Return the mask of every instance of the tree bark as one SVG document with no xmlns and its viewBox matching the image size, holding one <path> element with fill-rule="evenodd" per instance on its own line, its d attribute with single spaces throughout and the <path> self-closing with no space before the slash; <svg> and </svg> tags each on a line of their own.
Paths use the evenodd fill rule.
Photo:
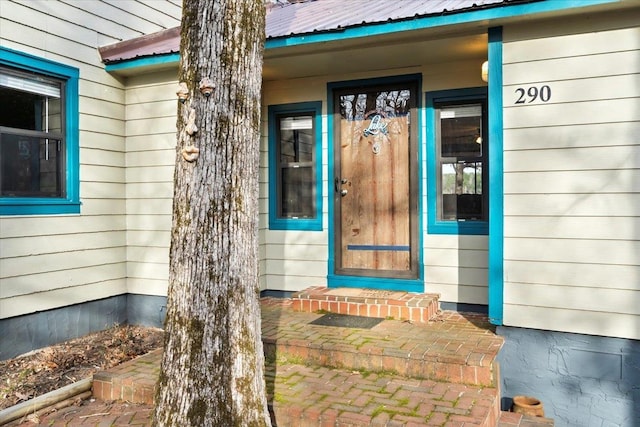
<svg viewBox="0 0 640 427">
<path fill-rule="evenodd" d="M 262 0 L 184 0 L 181 39 L 179 81 L 185 83 L 189 98 L 178 104 L 177 143 L 171 240 L 169 282 L 165 345 L 153 422 L 153 426 L 270 426 L 264 378 L 264 358 L 261 339 L 258 275 L 258 180 L 261 82 L 265 13 Z M 199 83 L 207 76 L 214 84 L 213 94 L 206 96 L 200 92 Z"/>
</svg>

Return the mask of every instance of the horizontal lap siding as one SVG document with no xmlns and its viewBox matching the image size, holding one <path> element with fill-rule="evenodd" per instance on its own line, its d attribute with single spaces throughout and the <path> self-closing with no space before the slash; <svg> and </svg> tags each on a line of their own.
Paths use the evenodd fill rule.
<svg viewBox="0 0 640 427">
<path fill-rule="evenodd" d="M 0 43 L 5 47 L 79 68 L 80 188 L 81 214 L 64 216 L 2 217 L 0 231 L 0 319 L 127 293 L 127 251 L 125 127 L 125 92 L 121 80 L 105 72 L 97 50 L 100 46 L 180 25 L 180 2 L 122 0 L 101 2 L 80 2 L 33 0 L 25 1 L 4 1 L 0 2 Z"/>
<path fill-rule="evenodd" d="M 429 235 L 425 233 L 424 256 L 425 291 L 439 293 L 442 301 L 475 304 L 487 304 L 488 269 L 488 240 L 486 236 Z"/>
<path fill-rule="evenodd" d="M 328 171 L 326 96 L 326 80 L 310 78 L 291 81 L 263 82 L 262 134 L 260 152 L 259 188 L 260 192 L 259 201 L 260 215 L 259 219 L 260 235 L 260 289 L 292 291 L 302 290 L 310 286 L 326 285 L 328 253 L 328 201 L 326 192 Z M 322 101 L 322 151 L 315 155 L 322 156 L 322 182 L 317 189 L 322 192 L 323 206 L 323 231 L 269 230 L 268 224 L 269 220 L 268 147 L 268 105 L 285 104 L 310 101 Z"/>
<path fill-rule="evenodd" d="M 439 293 L 442 301 L 484 305 L 488 304 L 488 236 L 428 234 L 427 225 L 427 162 L 428 157 L 435 155 L 423 149 L 422 156 L 423 232 L 423 253 L 425 292 Z M 423 90 L 421 103 L 424 103 L 424 92 L 483 86 L 479 71 L 482 61 L 468 61 L 451 63 L 432 64 L 423 71 Z M 424 115 L 420 119 L 422 124 L 421 141 L 425 144 L 423 140 L 427 127 L 434 124 L 426 123 Z"/>
<path fill-rule="evenodd" d="M 169 71 L 130 79 L 126 95 L 127 141 L 127 180 L 127 271 L 129 279 L 129 292 L 139 294 L 166 295 L 168 281 L 170 236 L 172 212 L 173 178 L 176 156 L 176 119 L 177 103 L 175 92 L 177 85 L 175 71 Z"/>
<path fill-rule="evenodd" d="M 640 28 L 638 11 L 620 15 L 602 16 L 594 25 L 575 20 L 558 25 L 505 27 L 504 56 L 504 248 L 505 300 L 504 321 L 505 325 L 640 339 L 640 301 Z M 517 88 L 541 87 L 545 85 L 551 87 L 551 97 L 548 102 L 537 101 L 516 105 Z"/>
</svg>

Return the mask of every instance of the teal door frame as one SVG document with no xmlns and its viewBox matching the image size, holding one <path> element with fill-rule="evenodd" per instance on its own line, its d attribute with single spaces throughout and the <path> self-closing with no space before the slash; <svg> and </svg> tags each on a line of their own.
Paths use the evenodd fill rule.
<svg viewBox="0 0 640 427">
<path fill-rule="evenodd" d="M 422 74 L 411 74 L 379 78 L 335 82 L 327 83 L 328 149 L 328 178 L 327 182 L 328 208 L 329 215 L 328 219 L 329 247 L 328 271 L 327 282 L 329 287 L 349 287 L 424 292 L 423 245 L 423 238 L 422 169 L 422 155 L 423 149 L 422 126 L 422 103 L 421 98 Z M 417 190 L 418 194 L 417 213 L 417 221 L 418 237 L 416 241 L 417 247 L 417 279 L 404 279 L 340 275 L 336 274 L 335 251 L 335 225 L 334 186 L 333 181 L 335 176 L 334 151 L 334 103 L 333 96 L 335 90 L 353 87 L 357 89 L 388 84 L 394 84 L 408 82 L 417 85 L 418 93 L 416 93 L 417 143 L 418 150 L 417 154 Z"/>
</svg>

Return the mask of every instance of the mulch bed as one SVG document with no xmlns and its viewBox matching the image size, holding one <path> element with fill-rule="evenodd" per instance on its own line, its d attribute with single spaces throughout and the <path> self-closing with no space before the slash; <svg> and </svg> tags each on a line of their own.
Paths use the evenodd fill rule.
<svg viewBox="0 0 640 427">
<path fill-rule="evenodd" d="M 0 362 L 0 410 L 4 409 L 91 376 L 97 371 L 107 369 L 161 347 L 163 343 L 163 331 L 156 328 L 133 326 L 116 326 L 109 329 L 41 349 L 22 356 Z"/>
</svg>

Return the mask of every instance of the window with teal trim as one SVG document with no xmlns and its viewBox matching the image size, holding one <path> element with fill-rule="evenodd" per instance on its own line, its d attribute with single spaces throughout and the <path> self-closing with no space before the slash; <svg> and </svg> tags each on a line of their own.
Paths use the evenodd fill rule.
<svg viewBox="0 0 640 427">
<path fill-rule="evenodd" d="M 471 88 L 427 93 L 426 106 L 427 117 L 428 175 L 428 232 L 435 234 L 488 234 L 488 173 L 487 88 Z"/>
<path fill-rule="evenodd" d="M 0 215 L 62 214 L 79 213 L 78 150 L 78 69 L 5 48 L 0 48 Z"/>
<path fill-rule="evenodd" d="M 294 104 L 272 105 L 269 109 L 269 228 L 276 230 L 322 230 L 321 151 L 321 102 L 307 102 Z"/>
</svg>

